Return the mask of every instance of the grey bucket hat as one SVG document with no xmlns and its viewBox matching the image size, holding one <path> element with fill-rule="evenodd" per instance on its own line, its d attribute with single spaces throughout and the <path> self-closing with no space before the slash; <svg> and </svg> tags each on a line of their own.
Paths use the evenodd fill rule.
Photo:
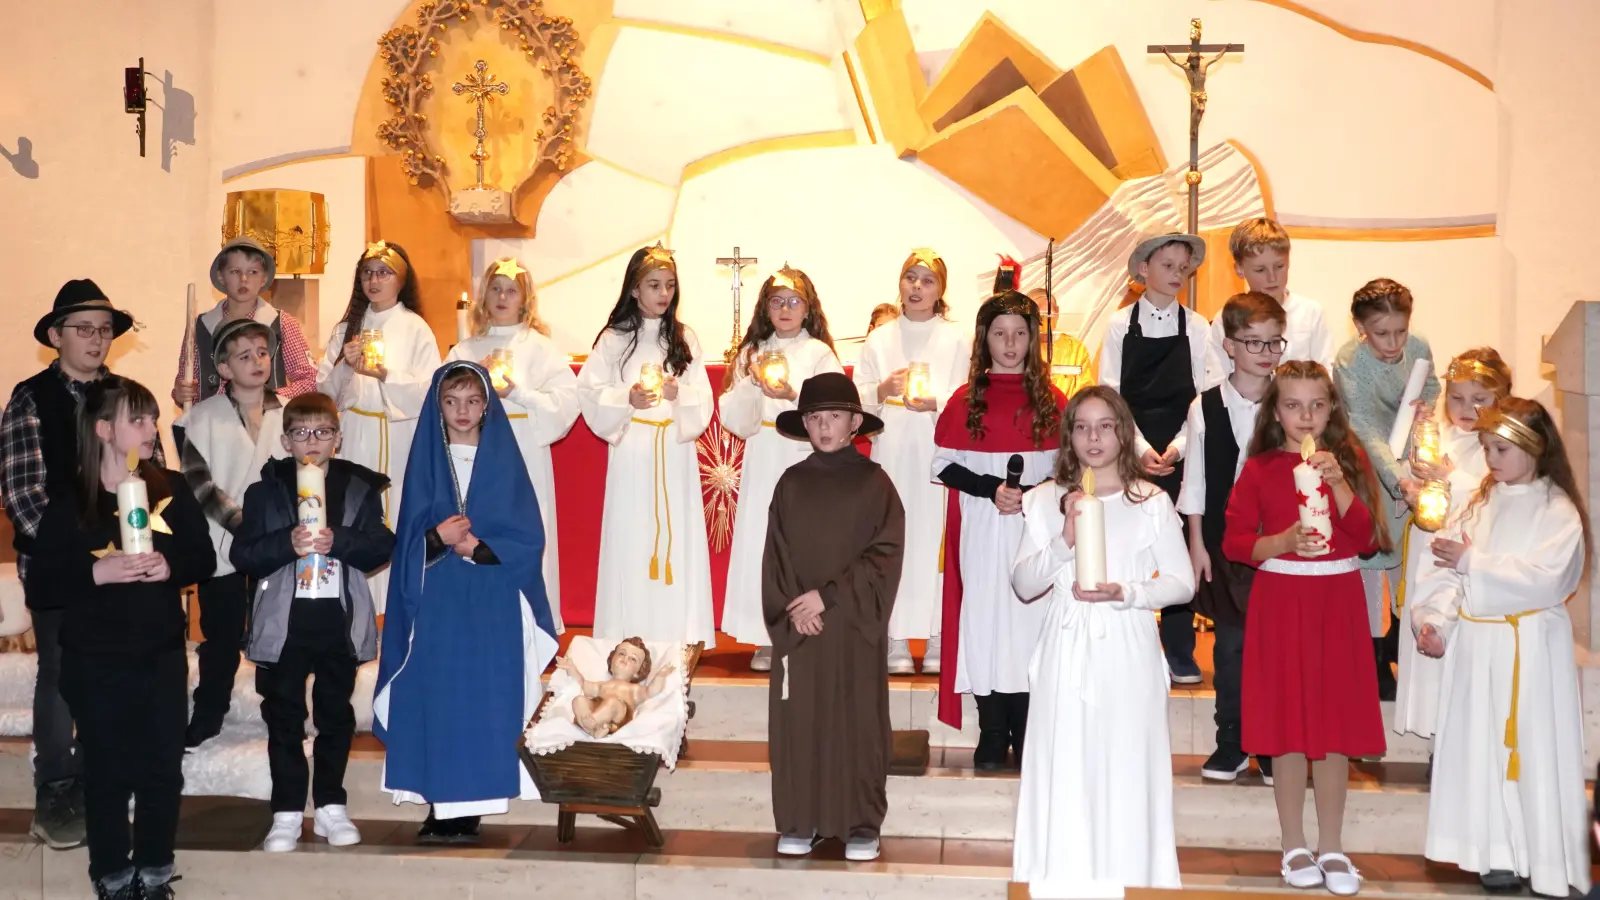
<svg viewBox="0 0 1600 900">
<path fill-rule="evenodd" d="M 227 255 L 236 250 L 247 250 L 261 254 L 265 261 L 264 265 L 265 279 L 262 290 L 270 288 L 275 279 L 275 262 L 272 254 L 258 242 L 248 237 L 241 236 L 226 243 L 214 258 L 210 271 L 210 279 L 213 286 L 219 292 L 226 293 L 223 277 L 223 269 Z"/>
<path fill-rule="evenodd" d="M 1189 269 L 1191 273 L 1203 263 L 1206 253 L 1206 243 L 1198 236 L 1182 233 L 1171 233 L 1149 237 L 1140 242 L 1128 259 L 1128 272 L 1131 277 L 1139 279 L 1138 265 L 1147 261 L 1160 248 L 1171 243 L 1185 243 L 1191 250 L 1191 259 Z"/>
</svg>

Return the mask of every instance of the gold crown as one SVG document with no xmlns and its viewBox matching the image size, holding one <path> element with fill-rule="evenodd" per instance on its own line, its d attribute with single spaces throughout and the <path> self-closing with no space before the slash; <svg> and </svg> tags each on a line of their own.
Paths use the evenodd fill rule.
<svg viewBox="0 0 1600 900">
<path fill-rule="evenodd" d="M 1536 458 L 1543 454 L 1545 447 L 1545 440 L 1540 434 L 1526 424 L 1507 414 L 1497 406 L 1481 410 L 1476 425 L 1475 431 L 1497 435 Z"/>
</svg>

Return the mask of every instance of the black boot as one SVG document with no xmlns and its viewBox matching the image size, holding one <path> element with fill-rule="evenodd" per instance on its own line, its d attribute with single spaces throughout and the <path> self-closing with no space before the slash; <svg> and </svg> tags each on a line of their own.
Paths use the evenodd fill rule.
<svg viewBox="0 0 1600 900">
<path fill-rule="evenodd" d="M 1003 695 L 1007 700 L 1008 726 L 1013 765 L 1020 770 L 1022 766 L 1023 752 L 1029 708 L 1029 692 L 1020 692 Z"/>
<path fill-rule="evenodd" d="M 1395 701 L 1397 693 L 1397 683 L 1391 665 L 1392 660 L 1388 651 L 1388 638 L 1374 638 L 1373 643 L 1377 669 L 1378 691 L 1380 701 Z M 1396 633 L 1391 629 L 1391 634 Z"/>
<path fill-rule="evenodd" d="M 1004 694 L 992 693 L 988 695 L 974 697 L 978 707 L 980 736 L 974 754 L 974 764 L 976 771 L 991 772 L 1005 768 L 1009 737 Z"/>
</svg>

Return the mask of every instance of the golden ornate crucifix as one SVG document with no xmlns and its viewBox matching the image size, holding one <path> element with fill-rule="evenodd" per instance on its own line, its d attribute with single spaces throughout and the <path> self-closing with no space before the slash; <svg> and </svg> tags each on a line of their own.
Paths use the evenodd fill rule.
<svg viewBox="0 0 1600 900">
<path fill-rule="evenodd" d="M 476 162 L 476 183 L 473 187 L 477 189 L 488 188 L 484 181 L 484 165 L 489 156 L 484 143 L 486 137 L 485 118 L 485 104 L 492 101 L 494 94 L 507 95 L 510 87 L 505 83 L 497 82 L 494 74 L 486 74 L 487 62 L 479 59 L 474 66 L 475 71 L 467 76 L 464 83 L 456 83 L 452 85 L 453 92 L 476 104 L 476 129 L 474 133 L 477 140 L 476 147 L 471 157 Z"/>
<path fill-rule="evenodd" d="M 1160 53 L 1186 74 L 1190 90 L 1190 147 L 1189 170 L 1186 176 L 1189 192 L 1188 231 L 1193 234 L 1198 232 L 1198 189 L 1202 177 L 1198 167 L 1200 125 L 1206 110 L 1207 99 L 1206 80 L 1209 69 L 1229 53 L 1244 52 L 1243 44 L 1201 44 L 1202 22 L 1195 17 L 1190 24 L 1190 43 L 1175 45 L 1149 45 L 1148 53 Z M 1174 56 L 1174 51 L 1187 54 L 1182 61 Z M 1202 54 L 1214 54 L 1207 60 Z"/>
</svg>

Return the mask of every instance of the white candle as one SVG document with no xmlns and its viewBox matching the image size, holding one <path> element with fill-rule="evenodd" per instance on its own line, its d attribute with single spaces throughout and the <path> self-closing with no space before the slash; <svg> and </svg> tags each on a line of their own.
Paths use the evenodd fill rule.
<svg viewBox="0 0 1600 900">
<path fill-rule="evenodd" d="M 314 537 L 327 529 L 325 474 L 321 467 L 307 458 L 297 468 L 297 513 L 299 524 L 307 528 Z M 323 554 L 310 553 L 297 562 L 297 579 L 306 586 L 317 585 L 326 579 L 327 559 Z"/>
<path fill-rule="evenodd" d="M 1076 584 L 1082 590 L 1094 590 L 1107 581 L 1106 565 L 1105 506 L 1103 501 L 1095 495 L 1094 473 L 1091 469 L 1085 471 L 1083 477 L 1083 495 L 1077 500 L 1075 526 L 1075 558 Z"/>
<path fill-rule="evenodd" d="M 1406 457 L 1406 443 L 1411 433 L 1416 413 L 1413 403 L 1420 399 L 1427 377 L 1431 372 L 1431 361 L 1427 359 L 1417 359 L 1401 398 L 1396 419 L 1389 438 L 1389 445 L 1393 456 L 1397 461 Z"/>
<path fill-rule="evenodd" d="M 456 311 L 457 343 L 464 342 L 469 336 L 469 320 L 468 315 L 470 304 L 468 292 L 462 292 Z"/>
<path fill-rule="evenodd" d="M 118 515 L 120 530 L 120 548 L 124 554 L 129 555 L 152 552 L 154 548 L 150 521 L 148 495 L 146 483 L 135 474 L 131 473 L 117 488 Z"/>
<path fill-rule="evenodd" d="M 1302 462 L 1294 467 L 1293 476 L 1298 499 L 1298 512 L 1300 524 L 1306 531 L 1315 532 L 1323 536 L 1325 547 L 1309 556 L 1320 556 L 1332 551 L 1327 545 L 1332 538 L 1331 510 L 1328 496 L 1323 491 L 1324 481 L 1319 470 L 1309 463 L 1309 457 L 1317 451 L 1315 440 L 1308 434 L 1303 440 L 1301 450 Z"/>
</svg>

